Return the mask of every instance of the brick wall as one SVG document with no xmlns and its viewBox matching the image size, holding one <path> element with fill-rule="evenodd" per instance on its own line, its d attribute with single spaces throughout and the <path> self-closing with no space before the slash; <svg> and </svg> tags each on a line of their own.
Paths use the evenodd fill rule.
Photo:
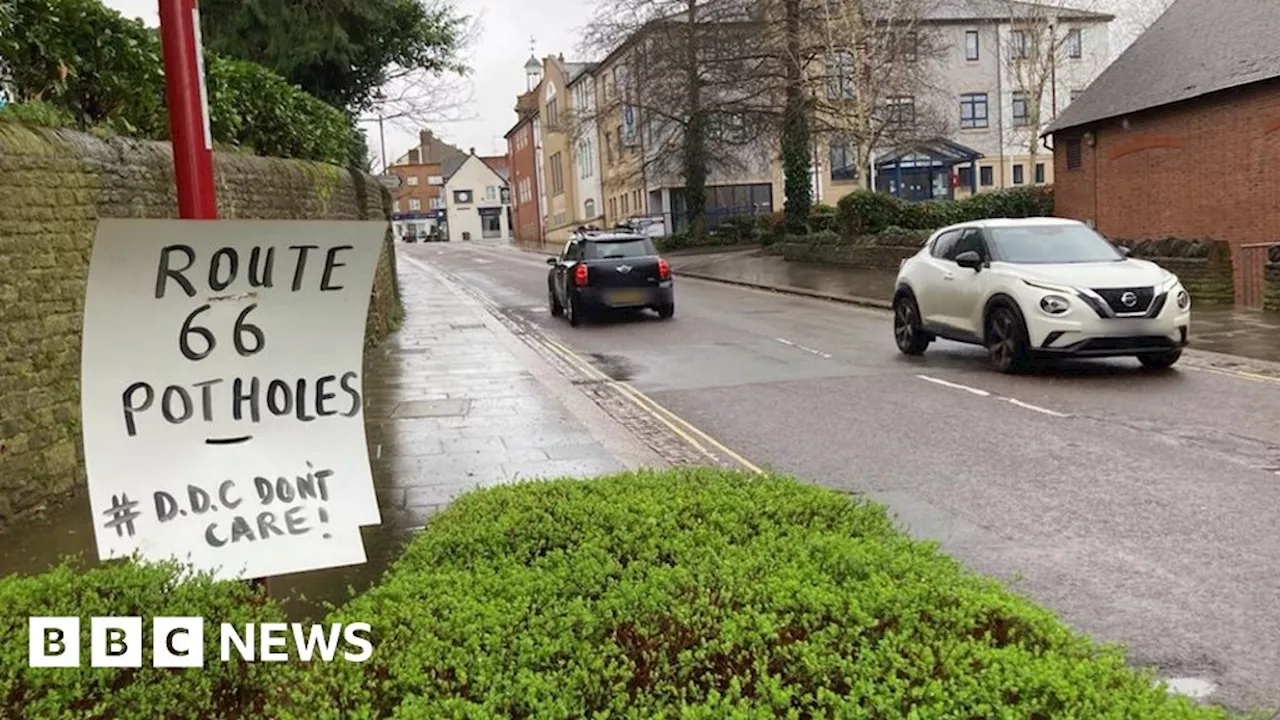
<svg viewBox="0 0 1280 720">
<path fill-rule="evenodd" d="M 81 315 L 89 259 L 97 218 L 167 218 L 177 214 L 169 146 L 121 139 L 104 140 L 78 133 L 28 129 L 0 122 L 0 528 L 35 505 L 51 502 L 84 487 L 78 396 Z M 220 154 L 215 161 L 221 217 L 260 219 L 387 219 L 391 196 L 374 178 L 319 164 Z M 401 313 L 389 227 L 387 241 L 378 269 L 368 319 L 368 337 L 375 342 L 394 328 Z"/>
<path fill-rule="evenodd" d="M 1156 237 L 1211 238 L 1230 244 L 1237 269 L 1240 244 L 1280 240 L 1280 194 L 1275 189 L 1280 186 L 1280 81 L 1271 81 L 1104 123 L 1055 135 L 1055 199 L 1057 215 L 1094 221 L 1099 230 L 1110 237 L 1142 239 Z M 1066 148 L 1071 137 L 1080 137 L 1084 129 L 1093 132 L 1093 144 L 1082 142 L 1082 163 L 1079 169 L 1067 169 Z M 1236 299 L 1241 300 L 1242 277 L 1235 271 Z"/>
</svg>

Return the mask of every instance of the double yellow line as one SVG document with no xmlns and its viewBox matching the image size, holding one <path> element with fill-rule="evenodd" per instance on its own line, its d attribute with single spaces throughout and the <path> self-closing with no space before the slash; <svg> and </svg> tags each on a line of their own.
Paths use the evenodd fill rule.
<svg viewBox="0 0 1280 720">
<path fill-rule="evenodd" d="M 728 458 L 754 473 L 763 474 L 763 470 L 729 448 L 625 382 L 614 380 L 583 359 L 567 346 L 539 331 L 535 331 L 541 344 L 548 350 L 593 381 L 608 385 L 646 414 L 663 424 L 679 437 L 713 461 L 718 461 L 717 453 Z"/>
</svg>

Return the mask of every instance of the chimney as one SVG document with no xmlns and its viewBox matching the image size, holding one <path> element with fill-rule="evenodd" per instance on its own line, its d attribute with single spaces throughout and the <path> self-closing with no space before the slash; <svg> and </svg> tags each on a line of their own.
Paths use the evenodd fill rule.
<svg viewBox="0 0 1280 720">
<path fill-rule="evenodd" d="M 563 53 L 559 53 L 558 58 L 559 62 L 564 63 L 565 59 Z"/>
<path fill-rule="evenodd" d="M 476 152 L 474 147 L 470 147 L 472 148 L 469 148 L 470 155 L 474 156 L 475 154 L 476 156 Z"/>
<path fill-rule="evenodd" d="M 408 160 L 409 164 L 420 164 L 421 158 L 420 149 L 414 148 L 409 151 L 408 156 L 409 154 Z"/>
</svg>

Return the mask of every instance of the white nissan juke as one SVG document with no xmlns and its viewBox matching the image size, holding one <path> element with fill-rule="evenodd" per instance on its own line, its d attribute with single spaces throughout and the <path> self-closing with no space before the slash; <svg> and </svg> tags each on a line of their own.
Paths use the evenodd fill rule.
<svg viewBox="0 0 1280 720">
<path fill-rule="evenodd" d="M 1188 341 L 1191 298 L 1176 276 L 1151 262 L 1129 257 L 1127 249 L 1115 245 L 1081 222 L 1054 218 L 987 220 L 950 226 L 933 233 L 918 254 L 902 261 L 893 302 L 895 340 L 901 352 L 911 355 L 921 355 L 935 338 L 942 338 L 987 347 L 992 365 L 1001 372 L 1016 372 L 1035 357 L 1136 357 L 1148 368 L 1167 368 L 1177 362 Z"/>
</svg>

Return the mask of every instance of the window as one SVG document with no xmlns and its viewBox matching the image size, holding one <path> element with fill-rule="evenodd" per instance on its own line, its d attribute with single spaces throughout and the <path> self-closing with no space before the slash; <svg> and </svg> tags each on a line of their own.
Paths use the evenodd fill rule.
<svg viewBox="0 0 1280 720">
<path fill-rule="evenodd" d="M 1082 58 L 1082 32 L 1078 27 L 1068 30 L 1065 41 L 1068 58 L 1077 59 Z"/>
<path fill-rule="evenodd" d="M 945 258 L 949 256 L 960 236 L 960 231 L 954 230 L 938 236 L 931 247 L 930 253 L 933 257 L 940 258 Z"/>
<path fill-rule="evenodd" d="M 578 155 L 580 172 L 580 177 L 585 178 L 593 177 L 595 162 L 593 143 L 589 140 L 582 140 L 579 145 L 579 151 Z"/>
<path fill-rule="evenodd" d="M 1068 170 L 1079 169 L 1082 165 L 1082 141 L 1080 137 L 1067 139 L 1065 150 Z"/>
<path fill-rule="evenodd" d="M 551 187 L 553 196 L 562 194 L 564 190 L 562 159 L 562 153 L 558 152 L 553 154 L 550 160 Z"/>
<path fill-rule="evenodd" d="M 620 160 L 623 156 L 623 141 L 624 143 L 623 128 L 620 124 L 616 129 L 616 137 L 618 145 L 618 156 Z"/>
<path fill-rule="evenodd" d="M 616 221 L 617 217 L 617 207 L 616 198 L 609 198 L 609 217 Z"/>
<path fill-rule="evenodd" d="M 1012 170 L 1013 184 L 1017 185 L 1021 185 L 1025 183 L 1024 165 L 1020 163 L 1013 164 Z"/>
<path fill-rule="evenodd" d="M 497 199 L 497 190 L 496 186 L 488 185 L 485 189 L 485 200 L 491 202 Z"/>
<path fill-rule="evenodd" d="M 853 54 L 847 50 L 840 50 L 827 55 L 827 99 L 832 100 L 848 100 L 855 98 L 854 73 L 854 61 Z"/>
<path fill-rule="evenodd" d="M 980 166 L 980 185 L 984 187 L 989 187 L 994 185 L 993 174 L 993 166 Z"/>
<path fill-rule="evenodd" d="M 470 204 L 472 201 L 472 190 L 455 190 L 453 194 L 455 204 Z"/>
<path fill-rule="evenodd" d="M 393 201 L 393 212 L 399 213 L 401 210 L 401 204 L 399 200 Z"/>
<path fill-rule="evenodd" d="M 1029 39 L 1027 31 L 1023 30 L 1013 30 L 1012 35 L 1011 52 L 1014 59 L 1024 59 L 1028 57 L 1029 51 Z"/>
<path fill-rule="evenodd" d="M 429 199 L 429 207 L 432 209 L 443 209 L 444 205 L 443 199 L 439 197 Z"/>
<path fill-rule="evenodd" d="M 892 96 L 888 98 L 889 118 L 890 123 L 901 125 L 914 125 L 915 121 L 915 113 L 914 98 L 911 96 Z"/>
<path fill-rule="evenodd" d="M 916 62 L 918 59 L 918 54 L 919 38 L 917 32 L 906 32 L 895 37 L 893 41 L 894 45 L 892 49 L 892 59 L 900 59 L 905 62 Z"/>
<path fill-rule="evenodd" d="M 406 184 L 411 187 L 419 186 L 419 177 L 415 175 L 411 175 L 406 177 Z"/>
<path fill-rule="evenodd" d="M 428 184 L 434 186 L 440 186 L 444 184 L 443 176 L 436 175 L 432 175 L 427 177 Z"/>
<path fill-rule="evenodd" d="M 506 186 L 502 186 L 499 191 L 500 203 L 504 205 L 511 205 L 511 195 L 510 188 Z"/>
<path fill-rule="evenodd" d="M 974 30 L 965 32 L 965 59 L 968 61 L 976 61 L 980 59 L 979 31 Z"/>
<path fill-rule="evenodd" d="M 421 208 L 421 201 L 416 198 L 411 198 L 409 201 L 409 211 L 419 211 Z"/>
<path fill-rule="evenodd" d="M 1045 183 L 1045 163 L 1036 163 L 1034 170 L 1034 184 L 1040 185 Z"/>
<path fill-rule="evenodd" d="M 970 93 L 961 95 L 961 119 L 960 124 L 961 128 L 988 128 L 988 95 L 984 93 Z"/>
<path fill-rule="evenodd" d="M 958 184 L 963 187 L 972 187 L 973 183 L 973 167 L 963 167 L 958 169 Z"/>
<path fill-rule="evenodd" d="M 1013 125 L 1017 127 L 1025 127 L 1031 124 L 1028 99 L 1027 95 L 1022 92 L 1013 92 L 1012 107 Z"/>
<path fill-rule="evenodd" d="M 586 242 L 583 253 L 585 260 L 652 257 L 659 255 L 652 241 L 647 238 L 611 241 L 602 241 Z"/>
<path fill-rule="evenodd" d="M 621 196 L 621 202 L 622 214 L 625 216 L 630 214 L 630 210 L 629 203 L 630 195 L 626 193 Z"/>
<path fill-rule="evenodd" d="M 547 104 L 547 124 L 552 127 L 555 127 L 558 123 L 558 98 L 550 100 Z"/>
<path fill-rule="evenodd" d="M 584 219 L 590 219 L 596 217 L 595 203 L 594 199 L 589 199 L 584 202 Z"/>
<path fill-rule="evenodd" d="M 986 259 L 989 255 L 986 250 L 985 243 L 983 239 L 981 231 L 971 228 L 965 230 L 946 257 L 948 260 L 953 260 L 960 255 L 966 252 L 973 252 L 978 254 L 981 258 Z"/>
<path fill-rule="evenodd" d="M 502 233 L 501 222 L 501 211 L 493 212 L 486 212 L 481 209 L 481 237 L 489 239 L 501 237 Z"/>
<path fill-rule="evenodd" d="M 857 176 L 856 148 L 846 141 L 841 139 L 832 139 L 830 143 L 830 178 L 835 181 L 846 180 L 854 180 Z"/>
<path fill-rule="evenodd" d="M 604 139 L 604 142 L 606 150 L 606 164 L 611 166 L 614 160 L 613 145 L 613 138 L 611 132 L 606 131 Z"/>
</svg>

